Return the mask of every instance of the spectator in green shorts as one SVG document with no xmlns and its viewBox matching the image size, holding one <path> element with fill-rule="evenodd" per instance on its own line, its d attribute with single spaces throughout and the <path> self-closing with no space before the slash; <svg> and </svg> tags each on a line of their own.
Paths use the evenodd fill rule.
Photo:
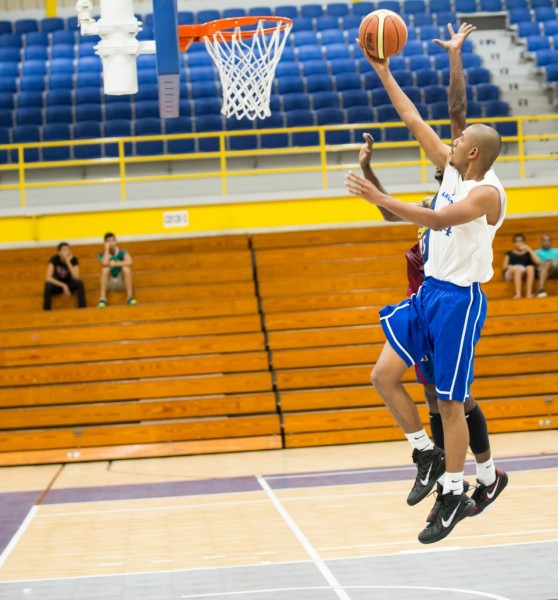
<svg viewBox="0 0 558 600">
<path fill-rule="evenodd" d="M 102 267 L 100 286 L 100 299 L 97 306 L 103 308 L 107 306 L 107 291 L 115 291 L 126 290 L 127 300 L 127 305 L 136 305 L 137 303 L 133 296 L 132 273 L 131 269 L 132 259 L 128 251 L 118 247 L 116 237 L 113 233 L 106 233 L 104 237 L 104 251 L 99 253 L 98 257 Z"/>
<path fill-rule="evenodd" d="M 546 297 L 547 295 L 545 288 L 546 283 L 549 278 L 558 278 L 558 248 L 552 248 L 552 236 L 547 233 L 542 235 L 541 236 L 541 248 L 535 251 L 535 253 L 542 262 L 539 271 L 539 289 L 536 297 Z"/>
</svg>

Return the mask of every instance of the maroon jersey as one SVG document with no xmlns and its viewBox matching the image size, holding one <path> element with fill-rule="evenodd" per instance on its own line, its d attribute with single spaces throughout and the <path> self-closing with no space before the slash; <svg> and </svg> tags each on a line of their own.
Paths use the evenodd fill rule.
<svg viewBox="0 0 558 600">
<path fill-rule="evenodd" d="M 407 271 L 408 283 L 407 296 L 417 293 L 424 280 L 424 265 L 422 255 L 418 241 L 415 245 L 406 252 L 405 257 L 407 261 Z"/>
</svg>

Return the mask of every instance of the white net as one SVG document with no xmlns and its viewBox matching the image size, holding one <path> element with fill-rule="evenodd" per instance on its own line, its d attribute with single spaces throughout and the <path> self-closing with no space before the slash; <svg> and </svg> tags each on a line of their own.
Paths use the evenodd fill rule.
<svg viewBox="0 0 558 600">
<path fill-rule="evenodd" d="M 258 24 L 253 36 L 243 40 L 241 27 L 236 27 L 230 40 L 225 39 L 220 31 L 204 38 L 205 45 L 219 70 L 223 94 L 223 102 L 221 113 L 228 117 L 245 118 L 252 119 L 270 117 L 270 97 L 276 66 L 279 61 L 292 26 L 290 23 L 274 22 L 271 32 L 262 18 Z"/>
</svg>

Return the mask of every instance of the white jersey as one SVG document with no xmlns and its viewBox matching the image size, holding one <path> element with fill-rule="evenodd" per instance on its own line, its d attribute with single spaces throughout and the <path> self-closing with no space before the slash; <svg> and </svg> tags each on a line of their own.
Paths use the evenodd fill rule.
<svg viewBox="0 0 558 600">
<path fill-rule="evenodd" d="M 487 172 L 482 181 L 463 180 L 456 168 L 447 165 L 441 186 L 430 208 L 437 211 L 451 204 L 464 200 L 472 189 L 479 186 L 493 186 L 499 191 L 501 205 L 501 215 L 496 225 L 489 225 L 485 215 L 465 224 L 451 227 L 440 231 L 426 230 L 421 237 L 421 247 L 423 254 L 425 275 L 460 286 L 469 286 L 474 282 L 483 283 L 489 281 L 494 273 L 492 266 L 493 258 L 492 243 L 496 232 L 504 220 L 506 207 L 506 194 L 499 180 L 492 169 Z"/>
</svg>

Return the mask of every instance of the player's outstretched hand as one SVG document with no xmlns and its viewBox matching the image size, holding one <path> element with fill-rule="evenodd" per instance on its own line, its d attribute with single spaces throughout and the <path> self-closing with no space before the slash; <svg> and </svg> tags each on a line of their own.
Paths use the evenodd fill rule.
<svg viewBox="0 0 558 600">
<path fill-rule="evenodd" d="M 369 166 L 373 153 L 374 139 L 371 134 L 367 133 L 363 133 L 364 144 L 361 147 L 359 154 L 359 164 L 362 170 Z"/>
<path fill-rule="evenodd" d="M 461 49 L 465 40 L 472 32 L 476 30 L 476 26 L 463 22 L 456 34 L 451 24 L 448 24 L 448 29 L 450 36 L 450 40 L 444 40 L 434 39 L 433 42 L 439 45 L 449 52 Z"/>
<path fill-rule="evenodd" d="M 365 178 L 359 176 L 350 170 L 345 177 L 345 184 L 348 192 L 356 196 L 360 196 L 367 201 L 373 204 L 378 204 L 381 195 L 375 186 Z"/>
<path fill-rule="evenodd" d="M 372 66 L 378 73 L 385 72 L 389 72 L 389 58 L 384 59 L 380 59 L 372 57 L 367 53 L 362 44 L 359 38 L 356 38 L 355 41 L 360 48 L 365 58 L 369 61 Z"/>
</svg>

